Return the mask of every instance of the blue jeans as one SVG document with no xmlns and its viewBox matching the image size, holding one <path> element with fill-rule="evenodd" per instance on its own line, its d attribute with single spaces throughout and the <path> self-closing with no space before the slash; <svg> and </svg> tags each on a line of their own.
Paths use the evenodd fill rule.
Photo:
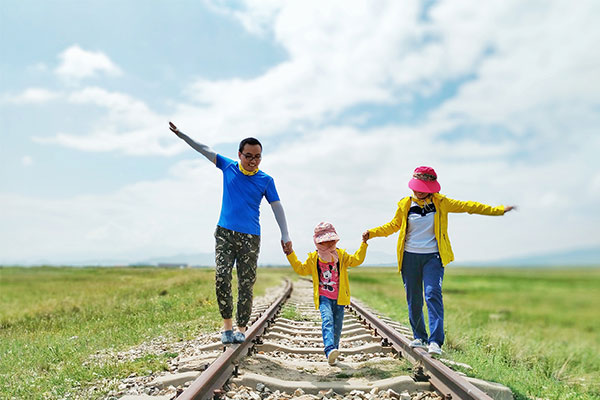
<svg viewBox="0 0 600 400">
<path fill-rule="evenodd" d="M 444 272 L 439 253 L 420 254 L 404 252 L 401 272 L 406 293 L 409 315 L 409 319 L 414 338 L 422 340 L 426 343 L 435 342 L 441 346 L 444 342 L 444 333 L 443 322 L 444 316 L 442 292 L 442 284 Z M 428 312 L 430 334 L 429 339 L 425 327 L 423 309 L 423 285 Z"/>
<path fill-rule="evenodd" d="M 342 330 L 344 315 L 344 305 L 337 305 L 337 300 L 331 299 L 324 296 L 319 296 L 319 308 L 322 320 L 322 332 L 325 354 L 327 357 L 333 349 L 338 349 Z"/>
</svg>

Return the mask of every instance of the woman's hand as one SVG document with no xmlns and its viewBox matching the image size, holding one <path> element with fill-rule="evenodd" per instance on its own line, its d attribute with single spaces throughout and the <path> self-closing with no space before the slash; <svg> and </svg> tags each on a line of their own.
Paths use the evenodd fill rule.
<svg viewBox="0 0 600 400">
<path fill-rule="evenodd" d="M 362 234 L 362 240 L 364 243 L 368 243 L 367 242 L 370 238 L 370 234 L 368 230 L 366 231 Z"/>
</svg>

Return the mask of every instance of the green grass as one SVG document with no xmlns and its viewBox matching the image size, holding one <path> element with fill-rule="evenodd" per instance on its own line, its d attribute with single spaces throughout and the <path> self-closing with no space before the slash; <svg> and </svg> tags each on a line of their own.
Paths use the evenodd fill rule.
<svg viewBox="0 0 600 400">
<path fill-rule="evenodd" d="M 279 313 L 279 316 L 283 318 L 290 319 L 288 320 L 301 321 L 302 319 L 302 314 L 298 312 L 296 308 L 290 305 L 286 304 L 284 304 Z"/>
<path fill-rule="evenodd" d="M 0 398 L 58 399 L 103 379 L 124 378 L 135 372 L 139 375 L 164 370 L 169 359 L 178 354 L 147 355 L 131 361 L 97 363 L 89 361 L 97 351 L 120 351 L 162 335 L 174 341 L 192 339 L 197 335 L 220 330 L 220 321 L 214 296 L 214 270 L 204 269 L 114 268 L 0 268 Z M 564 270 L 521 269 L 462 269 L 449 266 L 444 279 L 445 323 L 446 332 L 445 357 L 471 365 L 473 370 L 462 370 L 468 375 L 505 384 L 511 388 L 517 400 L 538 398 L 551 399 L 600 399 L 600 325 L 598 316 L 600 307 L 600 269 Z M 382 313 L 407 324 L 407 310 L 401 278 L 393 268 L 363 268 L 350 270 L 351 293 Z M 290 268 L 276 269 L 260 269 L 255 290 L 257 297 L 268 287 L 278 285 L 284 276 L 298 278 Z M 293 309 L 283 310 L 298 318 Z"/>
<path fill-rule="evenodd" d="M 126 377 L 132 373 L 145 374 L 166 369 L 168 359 L 178 355 L 173 353 L 160 356 L 150 355 L 126 362 L 92 363 L 89 358 L 98 351 L 111 349 L 117 352 L 162 335 L 170 338 L 174 341 L 191 339 L 201 333 L 217 331 L 221 326 L 214 293 L 214 269 L 106 268 L 42 268 L 0 268 L 0 398 L 46 399 L 63 398 L 77 389 L 78 385 L 85 386 L 103 378 Z M 259 269 L 259 278 L 255 287 L 255 295 L 261 295 L 267 287 L 279 285 L 283 272 Z"/>
<path fill-rule="evenodd" d="M 319 321 L 320 323 L 320 318 L 315 320 L 315 317 L 305 315 L 298 311 L 296 307 L 288 304 L 284 304 L 279 313 L 280 317 L 295 321 Z M 297 278 L 291 277 L 289 277 L 293 280 Z"/>
<path fill-rule="evenodd" d="M 516 399 L 542 398 L 549 399 L 600 399 L 600 269 L 511 269 L 455 268 L 449 265 L 444 278 L 445 328 L 446 332 L 445 357 L 471 365 L 474 370 L 462 370 L 468 375 L 505 384 L 512 389 Z M 357 268 L 350 271 L 352 295 L 361 299 L 382 313 L 408 325 L 407 309 L 401 277 L 394 269 Z"/>
</svg>

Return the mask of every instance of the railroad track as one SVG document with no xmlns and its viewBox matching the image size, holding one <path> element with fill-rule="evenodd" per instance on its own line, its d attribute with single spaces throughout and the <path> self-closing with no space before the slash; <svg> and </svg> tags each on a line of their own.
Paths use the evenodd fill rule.
<svg viewBox="0 0 600 400">
<path fill-rule="evenodd" d="M 407 328 L 391 320 L 379 317 L 365 306 L 353 300 L 345 316 L 338 363 L 331 367 L 324 356 L 320 328 L 320 315 L 314 308 L 312 282 L 300 281 L 293 285 L 289 282 L 271 299 L 254 307 L 246 342 L 242 344 L 226 346 L 216 343 L 203 346 L 200 350 L 206 354 L 204 366 L 195 368 L 204 370 L 186 389 L 177 393 L 177 400 L 221 398 L 225 399 L 264 400 L 289 399 L 307 400 L 320 399 L 399 399 L 403 400 L 454 399 L 508 400 L 513 398 L 510 390 L 502 385 L 466 378 L 430 356 L 424 350 L 410 348 L 411 333 Z"/>
</svg>

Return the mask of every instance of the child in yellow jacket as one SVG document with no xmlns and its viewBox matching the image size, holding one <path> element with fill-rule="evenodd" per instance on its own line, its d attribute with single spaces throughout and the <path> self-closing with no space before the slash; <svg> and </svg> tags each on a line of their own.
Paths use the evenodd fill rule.
<svg viewBox="0 0 600 400">
<path fill-rule="evenodd" d="M 315 228 L 313 237 L 317 250 L 308 254 L 308 258 L 304 263 L 300 262 L 291 248 L 286 253 L 289 262 L 295 271 L 300 275 L 312 275 L 315 307 L 320 311 L 322 319 L 322 331 L 325 354 L 330 365 L 334 365 L 339 354 L 339 345 L 344 315 L 344 306 L 350 304 L 350 293 L 348 275 L 348 268 L 362 264 L 366 255 L 367 244 L 365 238 L 356 252 L 353 256 L 344 250 L 336 247 L 339 238 L 333 225 L 327 222 L 321 222 Z"/>
</svg>

